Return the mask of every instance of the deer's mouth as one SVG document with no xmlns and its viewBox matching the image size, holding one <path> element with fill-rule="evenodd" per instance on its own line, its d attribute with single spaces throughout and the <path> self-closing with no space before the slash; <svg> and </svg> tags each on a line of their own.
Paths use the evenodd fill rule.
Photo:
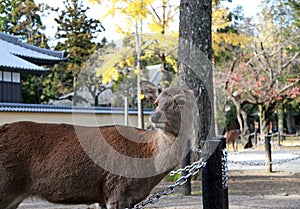
<svg viewBox="0 0 300 209">
<path fill-rule="evenodd" d="M 167 125 L 167 121 L 163 113 L 159 111 L 154 113 L 151 116 L 151 121 L 153 124 L 155 128 L 159 128 L 165 130 L 165 129 Z"/>
<path fill-rule="evenodd" d="M 155 128 L 164 129 L 166 128 L 166 123 L 164 122 L 156 122 L 158 123 L 153 123 Z"/>
</svg>

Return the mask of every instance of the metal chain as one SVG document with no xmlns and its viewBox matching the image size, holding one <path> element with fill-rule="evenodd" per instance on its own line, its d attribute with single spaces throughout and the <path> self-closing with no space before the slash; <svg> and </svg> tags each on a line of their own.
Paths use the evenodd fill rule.
<svg viewBox="0 0 300 209">
<path fill-rule="evenodd" d="M 135 205 L 134 206 L 132 209 L 143 209 L 146 205 L 151 204 L 153 204 L 159 201 L 162 196 L 171 194 L 172 193 L 173 193 L 175 188 L 179 186 L 181 186 L 187 182 L 189 177 L 194 176 L 199 172 L 201 168 L 205 167 L 206 163 L 207 162 L 204 162 L 202 158 L 200 160 L 195 162 L 191 165 L 187 166 L 186 167 L 182 169 L 178 169 L 177 171 L 171 173 L 174 175 L 176 173 L 182 173 L 180 172 L 185 171 L 189 172 L 186 174 L 188 175 L 182 176 L 173 184 L 168 186 L 161 191 L 158 192 L 151 195 L 145 200 Z"/>
<path fill-rule="evenodd" d="M 145 206 L 149 204 L 153 204 L 159 201 L 162 196 L 167 195 L 173 193 L 176 187 L 181 186 L 186 183 L 191 176 L 194 176 L 199 173 L 200 169 L 206 166 L 206 162 L 203 161 L 202 157 L 200 160 L 193 163 L 183 168 L 180 168 L 174 171 L 170 172 L 169 176 L 173 176 L 176 174 L 182 174 L 182 172 L 187 172 L 186 176 L 181 176 L 175 183 L 166 187 L 162 190 L 149 196 L 147 199 L 135 205 L 132 209 L 141 209 L 145 207 Z M 228 154 L 226 149 L 222 149 L 222 184 L 224 189 L 228 187 L 228 167 L 227 160 Z M 198 148 L 192 147 L 191 150 L 201 154 L 202 150 Z"/>
<path fill-rule="evenodd" d="M 191 150 L 200 154 L 201 154 L 202 150 L 199 148 L 193 146 L 192 145 Z"/>
<path fill-rule="evenodd" d="M 266 162 L 256 162 L 236 161 L 229 160 L 228 163 L 238 164 L 240 165 L 257 166 L 262 166 L 266 165 Z M 293 153 L 293 155 L 297 155 L 298 156 L 289 159 L 279 160 L 275 160 L 270 162 L 270 165 L 278 165 L 289 162 L 300 159 L 300 155 L 295 153 Z"/>
<path fill-rule="evenodd" d="M 228 159 L 227 161 L 228 154 L 226 149 L 225 147 L 222 151 L 222 183 L 223 189 L 226 189 L 228 186 L 228 178 L 229 180 L 228 173 Z"/>
<path fill-rule="evenodd" d="M 197 166 L 202 159 L 201 160 L 194 162 L 194 163 L 183 168 L 180 168 L 174 171 L 171 171 L 169 174 L 169 176 L 174 176 L 176 174 L 180 174 L 185 171 L 188 172 L 189 172 L 189 170 L 196 166 Z"/>
</svg>

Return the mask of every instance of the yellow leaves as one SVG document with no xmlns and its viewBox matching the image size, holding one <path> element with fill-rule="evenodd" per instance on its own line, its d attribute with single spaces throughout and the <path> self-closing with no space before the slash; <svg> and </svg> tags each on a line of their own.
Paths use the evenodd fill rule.
<svg viewBox="0 0 300 209">
<path fill-rule="evenodd" d="M 103 54 L 101 54 L 98 58 L 99 62 L 100 60 L 101 66 L 97 69 L 96 70 L 96 76 L 98 77 L 102 76 L 102 82 L 105 83 L 111 82 L 113 80 L 118 80 L 121 71 L 126 68 L 131 67 L 134 65 L 135 60 L 133 56 L 132 55 L 133 52 L 129 49 L 125 47 L 126 48 L 118 49 L 117 51 L 113 49 L 106 49 Z"/>
<path fill-rule="evenodd" d="M 248 43 L 252 40 L 250 38 L 242 34 L 233 33 L 229 32 L 225 33 L 218 32 L 218 30 L 223 29 L 224 29 L 229 26 L 229 21 L 227 18 L 228 9 L 216 8 L 214 8 L 214 10 L 212 16 L 213 21 L 212 30 L 212 41 L 213 39 L 212 46 L 214 51 L 217 52 L 224 51 L 228 45 L 245 47 L 247 43 Z"/>
<path fill-rule="evenodd" d="M 140 1 L 134 0 L 136 1 L 130 2 L 129 1 L 127 7 L 125 11 L 127 12 L 125 13 L 129 15 L 137 21 L 143 19 L 145 19 L 147 11 L 146 13 L 146 10 L 144 4 L 140 3 L 142 2 Z"/>
<path fill-rule="evenodd" d="M 163 30 L 163 26 L 162 25 L 158 23 L 153 21 L 153 23 L 149 23 L 148 26 L 150 30 L 154 32 L 161 33 Z"/>
<path fill-rule="evenodd" d="M 99 3 L 101 2 L 97 0 L 88 0 L 88 2 L 92 4 Z"/>
<path fill-rule="evenodd" d="M 224 29 L 229 26 L 230 23 L 227 17 L 228 10 L 223 8 L 215 7 L 213 12 L 212 15 L 212 23 L 213 21 L 212 30 L 212 38 L 213 42 L 212 45 L 214 52 L 218 52 L 226 50 L 226 47 L 230 45 L 233 46 L 239 46 L 243 48 L 245 48 L 247 43 L 248 43 L 252 40 L 250 38 L 242 34 L 233 33 L 229 32 L 226 33 L 218 32 L 219 30 Z"/>
<path fill-rule="evenodd" d="M 110 16 L 109 15 L 113 16 L 117 14 L 124 15 L 128 18 L 134 19 L 136 21 L 142 20 L 146 18 L 148 11 L 147 7 L 155 0 L 134 0 L 130 1 L 120 0 L 111 0 L 111 1 L 110 5 L 107 5 L 108 13 L 107 11 L 106 16 Z M 90 1 L 95 2 L 95 0 L 88 0 Z"/>
<path fill-rule="evenodd" d="M 121 68 L 124 68 L 125 66 L 125 64 L 122 60 L 119 64 L 120 69 Z"/>
<path fill-rule="evenodd" d="M 178 69 L 177 68 L 177 60 L 176 60 L 171 57 L 166 57 L 167 64 L 168 62 L 172 67 L 177 74 Z"/>
<path fill-rule="evenodd" d="M 125 61 L 128 66 L 133 66 L 134 62 L 134 58 L 131 56 L 130 56 L 126 58 Z"/>
<path fill-rule="evenodd" d="M 102 82 L 103 83 L 105 84 L 110 82 L 114 79 L 115 80 L 117 80 L 119 76 L 119 73 L 117 68 L 114 67 L 109 70 L 103 75 Z"/>
<path fill-rule="evenodd" d="M 212 27 L 212 31 L 215 32 L 219 29 L 223 29 L 227 27 L 229 25 L 229 21 L 226 16 L 227 16 L 228 10 L 224 9 L 223 9 L 217 8 L 219 9 L 215 9 L 212 14 L 212 23 L 213 21 Z"/>
<path fill-rule="evenodd" d="M 179 31 L 178 33 L 177 31 L 173 33 L 173 36 L 178 39 L 179 37 Z"/>
<path fill-rule="evenodd" d="M 113 76 L 116 76 L 116 71 L 117 71 L 115 67 L 116 63 L 118 63 L 122 58 L 123 57 L 119 54 L 109 54 L 104 57 L 103 64 L 97 69 L 96 70 L 96 76 L 98 77 L 102 75 L 103 79 L 103 83 L 106 83 L 112 80 Z"/>
<path fill-rule="evenodd" d="M 133 70 L 134 74 L 138 75 L 139 71 L 137 66 L 136 67 L 135 66 Z"/>
<path fill-rule="evenodd" d="M 225 48 L 221 48 L 220 45 L 225 46 L 223 45 L 241 46 L 242 48 L 246 47 L 244 46 L 252 40 L 246 36 L 242 34 L 230 33 L 213 33 L 213 49 L 217 51 L 221 51 L 226 49 Z"/>
<path fill-rule="evenodd" d="M 130 31 L 126 31 L 126 28 L 121 28 L 120 26 L 116 26 L 115 32 L 126 36 L 127 37 L 132 33 Z"/>
</svg>

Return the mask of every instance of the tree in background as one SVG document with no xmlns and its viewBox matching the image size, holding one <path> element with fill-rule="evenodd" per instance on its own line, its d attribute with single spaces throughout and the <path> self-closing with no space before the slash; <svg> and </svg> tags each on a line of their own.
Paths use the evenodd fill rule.
<svg viewBox="0 0 300 209">
<path fill-rule="evenodd" d="M 47 39 L 44 33 L 45 26 L 42 23 L 40 15 L 41 7 L 40 5 L 36 5 L 33 0 L 2 0 L 0 4 L 0 31 L 8 33 L 14 35 L 20 36 L 28 43 L 36 46 L 43 47 L 47 47 Z"/>
<path fill-rule="evenodd" d="M 138 127 L 141 128 L 143 127 L 142 113 L 141 92 L 141 88 L 140 84 L 141 80 L 141 51 L 143 28 L 143 21 L 147 15 L 147 6 L 154 0 L 148 0 L 142 1 L 138 0 L 128 1 L 121 1 L 117 0 L 106 2 L 95 0 L 89 1 L 95 4 L 95 2 L 102 3 L 106 3 L 106 7 L 108 10 L 105 16 L 112 16 L 119 15 L 119 18 L 121 18 L 124 20 L 122 21 L 127 23 L 128 30 L 124 31 L 119 25 L 118 30 L 125 33 L 130 30 L 130 33 L 133 33 L 135 38 L 135 49 L 136 57 L 137 79 L 137 91 L 138 113 Z"/>
<path fill-rule="evenodd" d="M 215 124 L 215 128 L 216 134 L 225 134 L 226 131 L 232 128 L 237 129 L 235 124 L 236 120 L 231 120 L 227 117 L 225 117 L 225 107 L 229 106 L 227 99 L 224 92 L 224 82 L 217 82 L 220 81 L 219 73 L 226 73 L 228 72 L 225 72 L 227 63 L 231 61 L 232 57 L 235 57 L 238 52 L 244 49 L 247 43 L 251 41 L 251 35 L 245 31 L 245 25 L 249 24 L 250 20 L 244 17 L 243 13 L 243 9 L 240 7 L 235 8 L 234 10 L 230 12 L 226 9 L 222 8 L 222 6 L 218 4 L 213 4 L 213 11 L 212 16 L 213 20 L 212 31 L 213 62 L 214 66 L 214 94 Z M 241 112 L 237 112 L 237 118 L 241 117 L 240 116 Z M 242 107 L 240 110 L 243 111 Z"/>
<path fill-rule="evenodd" d="M 164 36 L 167 32 L 168 25 L 172 18 L 172 13 L 171 4 L 164 0 L 155 2 L 160 4 L 162 9 L 162 15 L 159 14 L 158 9 L 154 4 L 154 0 L 144 0 L 124 1 L 120 0 L 108 1 L 103 1 L 91 0 L 92 3 L 97 2 L 103 4 L 108 9 L 106 16 L 113 16 L 117 15 L 124 20 L 125 26 L 119 25 L 116 26 L 118 32 L 124 35 L 129 41 L 134 37 L 135 44 L 134 48 L 135 48 L 133 56 L 135 61 L 134 68 L 137 68 L 137 91 L 138 115 L 139 127 L 143 127 L 142 116 L 142 109 L 141 92 L 140 83 L 142 75 L 142 59 L 148 59 L 152 56 L 157 56 L 161 61 L 162 67 L 162 71 L 166 73 L 167 67 L 166 60 L 172 61 L 175 58 L 170 55 L 167 58 L 167 53 L 173 50 L 163 50 L 161 47 L 167 45 L 167 38 Z M 157 33 L 161 36 L 150 35 L 145 37 L 144 28 L 149 19 L 153 20 L 149 22 L 150 29 L 160 31 Z M 119 60 L 115 60 L 116 63 L 121 61 Z M 116 70 L 116 68 L 111 68 L 112 70 Z M 108 75 L 113 73 L 105 73 Z M 107 72 L 107 69 L 103 70 Z"/>
<path fill-rule="evenodd" d="M 289 9 L 285 3 L 279 0 L 270 4 L 263 2 L 263 8 L 261 15 L 260 24 L 252 31 L 257 31 L 256 35 L 245 51 L 243 51 L 233 63 L 230 69 L 230 73 L 227 79 L 227 83 L 226 93 L 236 105 L 237 110 L 247 103 L 259 106 L 260 116 L 260 129 L 262 136 L 269 133 L 270 118 L 272 114 L 282 98 L 294 98 L 299 96 L 299 62 L 299 37 L 294 35 L 297 30 L 292 23 L 293 18 L 290 16 Z M 239 125 L 247 130 L 247 120 L 244 116 Z"/>
<path fill-rule="evenodd" d="M 295 0 L 291 0 L 287 2 L 291 8 L 291 12 L 293 17 L 293 24 L 297 27 L 299 28 L 300 26 L 300 5 L 299 1 Z"/>
<path fill-rule="evenodd" d="M 94 39 L 97 37 L 98 33 L 103 31 L 104 29 L 100 21 L 98 20 L 87 17 L 86 12 L 90 9 L 83 6 L 82 0 L 68 0 L 64 1 L 65 8 L 61 11 L 58 10 L 59 16 L 55 20 L 58 25 L 56 35 L 56 37 L 59 41 L 54 49 L 64 51 L 66 56 L 68 57 L 68 61 L 57 65 L 52 69 L 45 82 L 49 88 L 44 91 L 46 101 L 50 96 L 58 97 L 71 92 L 74 92 L 73 101 L 76 105 L 76 91 L 77 93 L 76 81 L 82 67 L 89 57 L 97 48 L 101 47 L 101 44 L 97 44 Z"/>
</svg>

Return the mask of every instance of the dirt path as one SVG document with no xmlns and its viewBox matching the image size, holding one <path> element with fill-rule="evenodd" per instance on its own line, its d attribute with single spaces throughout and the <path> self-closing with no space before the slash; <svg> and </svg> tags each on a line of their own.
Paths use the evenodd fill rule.
<svg viewBox="0 0 300 209">
<path fill-rule="evenodd" d="M 288 172 L 275 172 L 270 174 L 266 174 L 260 170 L 245 170 L 241 171 L 231 171 L 229 174 L 229 208 L 232 209 L 300 209 L 300 173 Z M 202 209 L 201 181 L 193 181 L 193 191 L 195 195 L 189 196 L 182 196 L 180 193 L 180 188 L 176 189 L 175 194 L 163 197 L 159 202 L 153 205 L 148 205 L 148 208 L 182 209 Z M 93 205 L 89 207 L 81 205 L 82 206 L 69 206 L 55 205 L 40 201 L 41 200 L 26 200 L 18 209 L 89 209 L 93 209 L 97 208 Z M 173 182 L 164 181 L 156 187 L 155 190 L 160 190 L 166 186 L 173 183 Z"/>
<path fill-rule="evenodd" d="M 275 172 L 267 175 L 264 171 L 258 170 L 244 170 L 242 171 L 231 171 L 229 174 L 229 208 L 236 209 L 250 209 L 254 208 L 265 209 L 300 209 L 300 173 L 288 172 Z M 164 198 L 159 202 L 150 207 L 152 208 L 164 208 L 173 209 L 177 208 L 202 209 L 202 204 L 201 189 L 201 181 L 193 181 L 193 191 L 199 195 L 188 197 L 184 197 L 179 194 Z M 168 182 L 162 182 L 158 187 L 168 185 Z M 180 193 L 180 190 L 177 191 Z"/>
</svg>

